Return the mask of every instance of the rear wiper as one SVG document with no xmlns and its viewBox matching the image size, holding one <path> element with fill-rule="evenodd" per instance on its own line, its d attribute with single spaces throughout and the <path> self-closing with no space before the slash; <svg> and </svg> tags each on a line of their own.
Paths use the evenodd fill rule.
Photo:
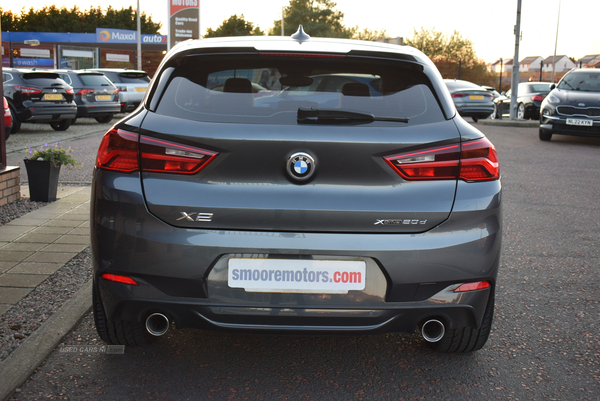
<svg viewBox="0 0 600 401">
<path fill-rule="evenodd" d="M 376 121 L 383 121 L 408 123 L 409 119 L 407 118 L 395 117 L 378 117 L 368 113 L 346 111 L 335 109 L 316 109 L 299 107 L 297 114 L 297 119 L 298 123 L 332 123 L 355 122 L 364 122 L 368 123 Z"/>
</svg>

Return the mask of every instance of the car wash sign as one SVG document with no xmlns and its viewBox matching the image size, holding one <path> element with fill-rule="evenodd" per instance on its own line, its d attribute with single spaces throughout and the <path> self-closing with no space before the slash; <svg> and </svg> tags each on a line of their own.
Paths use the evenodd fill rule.
<svg viewBox="0 0 600 401">
<path fill-rule="evenodd" d="M 169 41 L 169 49 L 178 43 L 179 43 L 189 39 L 200 39 L 199 18 L 199 0 L 168 0 L 169 4 L 169 33 L 168 37 Z"/>
</svg>

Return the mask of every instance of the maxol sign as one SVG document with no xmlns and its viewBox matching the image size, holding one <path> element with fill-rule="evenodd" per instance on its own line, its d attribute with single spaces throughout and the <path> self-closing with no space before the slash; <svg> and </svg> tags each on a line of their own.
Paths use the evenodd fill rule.
<svg viewBox="0 0 600 401">
<path fill-rule="evenodd" d="M 137 31 L 107 28 L 96 28 L 96 42 L 99 43 L 137 43 Z M 167 37 L 163 35 L 153 35 L 143 34 L 141 42 L 145 44 L 167 44 Z"/>
</svg>

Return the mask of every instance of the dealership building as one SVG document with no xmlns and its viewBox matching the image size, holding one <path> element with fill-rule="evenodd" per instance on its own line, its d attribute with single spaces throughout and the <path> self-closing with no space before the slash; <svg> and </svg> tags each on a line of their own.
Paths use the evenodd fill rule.
<svg viewBox="0 0 600 401">
<path fill-rule="evenodd" d="M 137 69 L 137 31 L 105 28 L 98 28 L 95 33 L 59 33 L 37 32 L 2 32 L 2 67 L 49 69 L 122 68 Z M 142 68 L 152 77 L 167 50 L 167 35 L 147 35 L 143 34 L 141 39 L 142 59 Z"/>
</svg>

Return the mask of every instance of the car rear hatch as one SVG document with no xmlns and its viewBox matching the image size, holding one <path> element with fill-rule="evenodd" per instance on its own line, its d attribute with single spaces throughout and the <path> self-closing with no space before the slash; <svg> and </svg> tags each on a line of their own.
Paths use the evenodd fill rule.
<svg viewBox="0 0 600 401">
<path fill-rule="evenodd" d="M 126 130 L 115 133 L 125 140 L 140 141 L 142 178 L 148 210 L 166 223 L 176 227 L 266 232 L 273 231 L 294 233 L 305 232 L 417 233 L 427 231 L 447 219 L 452 209 L 456 188 L 460 142 L 460 135 L 453 121 L 445 118 L 421 66 L 396 60 L 373 60 L 362 57 L 340 59 L 320 57 L 305 58 L 278 54 L 189 57 L 165 72 L 158 101 L 149 99 L 150 109 L 140 127 L 139 138 Z M 314 74 L 344 74 L 344 86 L 316 92 L 308 91 Z M 252 94 L 249 84 L 260 82 L 269 92 Z M 369 87 L 361 81 L 369 74 Z M 210 88 L 222 85 L 219 92 Z"/>
<path fill-rule="evenodd" d="M 63 104 L 72 102 L 74 96 L 73 89 L 55 73 L 41 72 L 31 72 L 22 74 L 22 79 L 26 86 L 19 89 L 23 96 L 35 102 L 42 102 L 52 104 Z"/>
<path fill-rule="evenodd" d="M 143 72 L 122 72 L 118 74 L 119 76 L 119 83 L 116 85 L 119 87 L 126 88 L 126 91 L 144 94 L 147 90 L 150 80 L 147 74 Z"/>
<path fill-rule="evenodd" d="M 87 73 L 79 73 L 78 76 L 83 86 L 82 88 L 76 88 L 76 94 L 81 96 L 81 99 L 84 104 L 89 103 L 94 103 L 98 102 L 102 104 L 119 101 L 118 92 L 117 88 L 101 73 L 85 72 Z"/>
</svg>

